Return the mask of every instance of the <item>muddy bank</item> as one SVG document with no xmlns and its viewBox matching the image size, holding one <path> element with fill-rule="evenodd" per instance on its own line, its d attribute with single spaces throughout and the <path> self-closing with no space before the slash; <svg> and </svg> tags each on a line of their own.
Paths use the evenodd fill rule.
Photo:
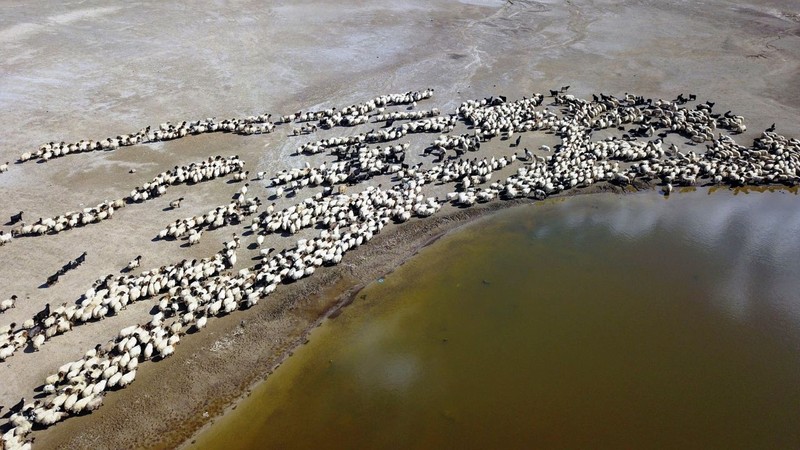
<svg viewBox="0 0 800 450">
<path fill-rule="evenodd" d="M 384 93 L 434 87 L 437 94 L 427 106 L 448 110 L 463 100 L 499 94 L 515 97 L 571 83 L 573 94 L 634 92 L 667 99 L 687 89 L 745 115 L 753 128 L 740 138 L 745 142 L 775 121 L 780 130 L 794 130 L 800 99 L 784 88 L 798 78 L 797 27 L 789 2 L 775 0 L 749 6 L 717 1 L 695 5 L 641 2 L 612 5 L 596 1 L 569 2 L 484 1 L 327 4 L 323 2 L 278 2 L 275 7 L 207 8 L 132 3 L 114 8 L 92 1 L 55 8 L 12 2 L 0 24 L 0 46 L 10 54 L 0 99 L 6 142 L 0 149 L 0 164 L 48 140 L 99 138 L 170 120 L 235 116 L 266 112 L 278 114 L 319 106 L 342 106 Z M 91 418 L 72 419 L 50 431 L 38 434 L 37 446 L 115 448 L 177 442 L 235 398 L 303 340 L 303 334 L 347 290 L 388 271 L 422 244 L 410 230 L 389 251 L 373 245 L 349 254 L 342 266 L 278 291 L 240 327 L 240 313 L 214 322 L 207 332 L 186 338 L 174 359 L 143 368 L 131 388 L 108 396 L 105 407 Z M 144 254 L 147 268 L 210 255 L 234 230 L 229 228 L 208 234 L 201 245 L 184 249 L 150 240 L 164 224 L 227 202 L 233 187 L 221 183 L 171 189 L 170 197 L 188 196 L 181 210 L 166 210 L 166 198 L 123 210 L 115 220 L 91 228 L 5 246 L 0 257 L 1 298 L 16 293 L 27 300 L 5 316 L 16 322 L 32 316 L 47 303 L 74 301 L 97 277 L 117 271 L 138 254 Z M 69 157 L 42 164 L 15 165 L 0 177 L 0 185 L 13 201 L 0 202 L 0 213 L 5 217 L 23 210 L 31 217 L 47 216 L 126 194 L 134 186 L 173 165 L 185 164 L 217 154 L 238 154 L 248 161 L 248 170 L 272 173 L 301 163 L 289 157 L 301 140 L 276 134 L 262 137 L 206 136 L 115 152 Z M 62 364 L 115 335 L 123 327 L 148 318 L 150 305 L 140 304 L 121 315 L 82 327 L 51 341 L 39 352 L 20 353 L 0 366 L 0 405 L 8 408 Z M 86 264 L 52 289 L 38 288 L 48 275 L 83 251 L 90 253 Z M 486 155 L 509 154 L 507 143 L 498 142 Z M 523 145 L 553 144 L 548 136 L 536 136 Z M 237 371 L 232 374 L 227 360 L 238 351 Z M 257 196 L 269 196 L 266 186 L 251 186 Z M 193 26 L 174 27 L 177 17 Z M 427 136 L 414 142 L 414 146 L 430 144 Z M 426 160 L 413 153 L 411 164 Z M 278 208 L 293 203 L 285 198 Z"/>
<path fill-rule="evenodd" d="M 353 251 L 338 266 L 327 268 L 314 277 L 285 286 L 245 315 L 238 312 L 212 322 L 204 332 L 184 337 L 176 356 L 168 360 L 143 367 L 135 383 L 127 389 L 109 395 L 101 413 L 69 420 L 36 438 L 37 448 L 173 448 L 188 438 L 205 423 L 219 414 L 238 397 L 245 395 L 250 387 L 267 376 L 305 340 L 306 334 L 324 318 L 350 302 L 362 285 L 389 272 L 422 247 L 448 231 L 486 213 L 518 203 L 514 202 L 499 202 L 477 208 L 458 210 L 444 216 L 415 222 L 383 232 L 368 245 Z"/>
<path fill-rule="evenodd" d="M 760 194 L 702 188 L 665 197 L 652 190 L 633 195 L 595 195 L 505 209 L 470 222 L 424 249 L 381 281 L 370 282 L 336 320 L 326 321 L 309 335 L 310 340 L 244 400 L 197 436 L 191 450 L 358 448 L 648 448 L 657 441 L 665 448 L 699 447 L 706 448 L 797 448 L 800 388 L 794 381 L 800 367 L 800 316 L 795 303 L 800 242 L 790 238 L 800 231 L 797 195 L 782 189 Z M 763 404 L 770 404 L 770 416 L 764 417 Z"/>
<path fill-rule="evenodd" d="M 100 413 L 71 419 L 36 436 L 36 448 L 76 449 L 81 448 L 173 448 L 188 440 L 206 424 L 211 422 L 228 408 L 236 408 L 237 399 L 247 396 L 254 385 L 266 379 L 299 346 L 305 344 L 307 334 L 327 317 L 336 316 L 339 310 L 357 299 L 357 294 L 364 285 L 392 271 L 423 248 L 449 232 L 487 214 L 513 206 L 531 204 L 530 199 L 489 203 L 466 209 L 452 209 L 444 214 L 386 229 L 369 243 L 348 254 L 340 264 L 320 271 L 313 276 L 285 286 L 246 313 L 238 311 L 210 323 L 204 333 L 185 335 L 175 356 L 162 362 L 142 366 L 135 382 L 127 389 L 109 394 Z M 634 187 L 624 189 L 609 185 L 597 185 L 571 194 L 582 195 L 608 191 L 625 192 L 637 191 Z M 562 201 L 566 196 L 559 196 L 547 201 Z"/>
</svg>

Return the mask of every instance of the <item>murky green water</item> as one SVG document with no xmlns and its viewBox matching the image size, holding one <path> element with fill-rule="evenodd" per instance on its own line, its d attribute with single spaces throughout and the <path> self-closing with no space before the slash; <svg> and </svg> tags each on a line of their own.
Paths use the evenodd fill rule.
<svg viewBox="0 0 800 450">
<path fill-rule="evenodd" d="M 787 192 L 738 194 L 700 190 L 665 199 L 653 193 L 623 196 L 595 196 L 513 209 L 482 220 L 436 243 L 383 281 L 369 286 L 358 301 L 313 333 L 309 344 L 302 348 L 242 404 L 197 439 L 197 449 L 411 448 L 415 449 L 576 448 L 800 448 L 800 198 Z"/>
</svg>

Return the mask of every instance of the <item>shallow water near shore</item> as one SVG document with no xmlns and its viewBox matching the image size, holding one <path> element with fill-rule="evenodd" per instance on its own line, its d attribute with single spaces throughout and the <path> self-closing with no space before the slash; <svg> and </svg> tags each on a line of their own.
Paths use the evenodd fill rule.
<svg viewBox="0 0 800 450">
<path fill-rule="evenodd" d="M 296 352 L 243 402 L 198 436 L 192 448 L 254 449 L 258 448 L 797 448 L 800 444 L 800 216 L 800 198 L 792 192 L 739 192 L 698 190 L 665 197 L 653 192 L 630 195 L 597 195 L 557 200 L 506 210 L 477 221 L 437 241 L 394 272 L 366 287 L 336 319 L 325 321 Z"/>
</svg>

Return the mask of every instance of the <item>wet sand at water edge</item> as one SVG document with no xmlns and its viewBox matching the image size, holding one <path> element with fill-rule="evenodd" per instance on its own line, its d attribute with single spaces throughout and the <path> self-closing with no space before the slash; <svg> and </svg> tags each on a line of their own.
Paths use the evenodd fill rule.
<svg viewBox="0 0 800 450">
<path fill-rule="evenodd" d="M 423 105 L 451 111 L 463 100 L 501 94 L 513 99 L 565 85 L 579 97 L 598 92 L 672 98 L 683 91 L 717 102 L 716 111 L 732 110 L 747 117 L 749 130 L 737 139 L 747 143 L 775 121 L 778 130 L 796 137 L 800 105 L 800 11 L 792 2 L 629 2 L 623 5 L 602 1 L 478 1 L 352 2 L 346 5 L 317 1 L 261 3 L 245 2 L 223 7 L 91 2 L 51 6 L 9 2 L 0 21 L 0 50 L 6 57 L 0 88 L 0 162 L 9 161 L 45 142 L 111 136 L 168 120 L 289 113 L 297 110 L 349 105 L 382 94 L 435 87 L 437 94 Z M 304 334 L 359 287 L 394 269 L 431 239 L 478 216 L 510 205 L 504 201 L 466 210 L 448 209 L 433 218 L 387 229 L 370 244 L 347 255 L 342 264 L 290 285 L 253 309 L 216 320 L 204 332 L 185 337 L 174 357 L 160 363 L 142 365 L 134 385 L 107 396 L 102 410 L 34 433 L 37 448 L 173 448 L 243 395 L 304 341 Z M 0 250 L 0 298 L 15 294 L 24 300 L 1 320 L 25 320 L 48 303 L 56 305 L 77 299 L 98 277 L 117 272 L 138 254 L 145 255 L 144 267 L 155 267 L 181 259 L 207 257 L 231 236 L 231 227 L 208 233 L 200 245 L 188 248 L 151 240 L 164 224 L 227 202 L 233 189 L 224 180 L 176 188 L 166 197 L 121 212 L 112 221 L 58 235 L 22 240 Z M 203 136 L 21 165 L 0 176 L 0 219 L 22 210 L 31 217 L 48 216 L 126 195 L 132 187 L 166 169 L 218 154 L 242 156 L 251 173 L 299 167 L 305 159 L 290 156 L 302 140 L 278 136 Z M 8 407 L 27 396 L 64 362 L 76 359 L 95 344 L 113 338 L 121 327 L 149 317 L 150 305 L 140 303 L 121 315 L 82 327 L 52 341 L 36 353 L 19 353 L 0 365 L 0 405 Z M 90 254 L 86 264 L 50 289 L 39 288 L 48 275 L 84 251 Z M 487 155 L 509 155 L 508 142 L 498 140 L 482 150 Z M 163 211 L 171 198 L 187 197 L 181 210 Z M 549 139 L 540 135 L 525 143 L 533 148 Z M 264 185 L 253 186 L 254 195 L 268 197 Z M 423 146 L 431 136 L 421 136 L 412 143 Z M 244 262 L 256 254 L 244 252 L 240 257 Z M 279 207 L 289 206 L 291 199 L 281 199 Z"/>
</svg>

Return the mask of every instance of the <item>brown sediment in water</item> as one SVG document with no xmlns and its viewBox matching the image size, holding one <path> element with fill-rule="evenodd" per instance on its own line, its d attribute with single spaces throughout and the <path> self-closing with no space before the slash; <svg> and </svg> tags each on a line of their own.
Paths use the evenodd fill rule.
<svg viewBox="0 0 800 450">
<path fill-rule="evenodd" d="M 369 283 L 390 273 L 425 247 L 474 220 L 505 208 L 538 203 L 527 198 L 508 201 L 496 201 L 464 209 L 451 208 L 450 212 L 386 229 L 368 244 L 352 252 L 338 265 L 321 270 L 314 276 L 285 286 L 249 312 L 245 322 L 237 312 L 210 323 L 205 332 L 184 337 L 177 355 L 163 362 L 143 366 L 135 383 L 125 390 L 112 393 L 100 413 L 71 419 L 37 437 L 37 448 L 140 448 L 169 449 L 184 444 L 228 409 L 235 409 L 240 400 L 247 397 L 255 385 L 262 382 L 301 346 L 308 342 L 308 334 L 326 319 L 336 318 L 345 307 L 359 299 L 359 293 Z M 555 196 L 545 202 L 563 201 L 572 196 L 611 192 L 622 194 L 657 188 L 655 182 L 637 181 L 626 187 L 601 184 Z M 768 190 L 797 191 L 783 186 L 771 186 Z"/>
<path fill-rule="evenodd" d="M 110 393 L 101 412 L 69 419 L 58 426 L 36 435 L 36 448 L 175 448 L 188 441 L 228 409 L 235 409 L 239 401 L 249 395 L 255 385 L 264 381 L 299 347 L 307 343 L 309 333 L 326 319 L 336 318 L 343 309 L 358 299 L 361 291 L 367 284 L 390 273 L 410 258 L 448 233 L 486 215 L 505 208 L 539 203 L 529 199 L 518 199 L 510 201 L 497 201 L 462 209 L 449 207 L 439 215 L 387 228 L 368 244 L 353 251 L 338 265 L 321 270 L 314 276 L 284 286 L 248 313 L 245 321 L 238 312 L 212 321 L 203 333 L 190 334 L 183 339 L 175 356 L 159 363 L 143 365 L 135 382 L 125 390 Z M 601 193 L 631 193 L 658 188 L 655 181 L 634 180 L 630 185 L 624 187 L 603 183 L 557 195 L 543 202 L 560 202 L 571 196 Z M 796 188 L 770 186 L 757 191 L 785 189 L 796 193 Z"/>
<path fill-rule="evenodd" d="M 535 203 L 527 198 L 510 201 L 497 201 L 465 209 L 453 209 L 447 213 L 384 230 L 368 244 L 352 252 L 338 265 L 321 270 L 314 276 L 284 286 L 247 314 L 246 322 L 238 312 L 212 321 L 204 332 L 185 336 L 175 356 L 159 363 L 144 365 L 133 384 L 124 390 L 110 393 L 101 412 L 70 419 L 36 437 L 36 448 L 144 448 L 163 449 L 174 448 L 188 441 L 202 428 L 246 397 L 251 389 L 270 375 L 299 347 L 308 341 L 308 334 L 324 320 L 338 316 L 342 309 L 358 299 L 358 294 L 366 284 L 391 272 L 422 249 L 448 233 L 482 216 L 508 207 Z M 545 201 L 557 201 L 563 197 L 613 191 L 623 193 L 629 190 L 606 184 L 571 192 Z M 636 183 L 634 190 L 650 188 L 647 183 Z"/>
<path fill-rule="evenodd" d="M 709 447 L 795 448 L 798 389 L 789 382 L 800 367 L 795 348 L 799 330 L 790 304 L 781 301 L 797 287 L 791 266 L 799 244 L 785 240 L 798 228 L 796 197 L 785 192 L 735 196 L 729 190 L 710 197 L 700 188 L 694 193 L 664 196 L 655 190 L 632 196 L 605 194 L 516 207 L 490 214 L 452 232 L 381 280 L 371 281 L 339 318 L 312 332 L 310 346 L 301 349 L 247 399 L 196 436 L 192 450 L 223 448 L 482 448 L 569 447 L 636 448 L 658 441 L 667 446 L 704 442 Z M 763 417 L 763 404 L 773 405 L 769 419 Z"/>
<path fill-rule="evenodd" d="M 664 99 L 690 87 L 703 99 L 720 99 L 720 106 L 744 114 L 752 126 L 740 139 L 751 139 L 775 120 L 779 130 L 794 130 L 800 97 L 789 88 L 798 75 L 798 55 L 785 0 L 772 0 L 729 7 L 725 2 L 677 3 L 628 2 L 618 5 L 577 2 L 539 6 L 492 1 L 430 2 L 281 2 L 256 10 L 229 7 L 224 11 L 170 4 L 151 5 L 154 13 L 144 17 L 136 6 L 101 8 L 72 4 L 9 8 L 0 42 L 9 50 L 7 99 L 16 106 L 0 111 L 6 130 L 1 162 L 10 161 L 42 141 L 112 136 L 166 120 L 239 116 L 258 112 L 286 113 L 314 106 L 341 106 L 380 94 L 429 87 L 437 88 L 433 107 L 498 94 L 514 98 L 570 83 L 574 94 L 633 92 Z M 327 311 L 337 310 L 337 300 L 344 292 L 413 254 L 385 255 L 369 244 L 344 259 L 349 266 L 322 270 L 313 277 L 283 288 L 247 314 L 243 333 L 240 312 L 211 322 L 205 332 L 185 337 L 174 357 L 157 364 L 143 364 L 130 388 L 107 395 L 105 406 L 90 416 L 72 418 L 51 429 L 36 432 L 36 447 L 90 448 L 169 447 L 220 412 L 247 386 L 259 381 L 277 365 Z M 163 202 L 155 201 L 122 211 L 119 217 L 91 228 L 4 247 L 4 292 L 33 294 L 11 314 L 28 318 L 46 304 L 76 299 L 97 277 L 123 266 L 137 253 L 145 254 L 148 268 L 176 262 L 175 247 L 150 241 L 160 224 L 208 211 L 207 206 L 228 203 L 230 192 L 215 184 L 175 187 L 175 198 L 192 190 L 181 210 L 162 211 Z M 173 166 L 233 150 L 247 160 L 249 170 L 280 171 L 291 145 L 275 134 L 247 139 L 229 135 L 205 136 L 105 153 L 62 158 L 40 165 L 14 166 L 0 181 L 16 201 L 0 203 L 4 217 L 24 209 L 31 218 L 126 194 L 133 185 Z M 114 335 L 132 320 L 146 320 L 151 304 L 130 305 L 125 314 L 81 327 L 48 343 L 37 354 L 21 353 L 0 367 L 3 403 L 10 406 L 64 362 Z M 58 289 L 36 289 L 46 270 L 57 269 L 77 248 L 90 251 L 86 266 L 60 282 Z M 181 250 L 182 257 L 201 259 L 217 249 L 228 229 L 209 234 L 200 245 Z M 510 152 L 505 140 L 484 149 L 497 156 Z M 528 145 L 555 144 L 554 135 L 534 136 Z M 422 246 L 411 230 L 420 225 L 412 221 L 403 235 Z M 174 27 L 176 17 L 198 26 Z M 175 52 L 175 43 L 186 43 L 186 51 Z M 62 64 L 65 53 L 78 64 Z M 115 38 L 97 41 L 98 32 Z M 384 233 L 375 242 L 392 239 Z M 422 136 L 413 145 L 429 142 Z M 372 270 L 383 259 L 389 263 Z"/>
</svg>

